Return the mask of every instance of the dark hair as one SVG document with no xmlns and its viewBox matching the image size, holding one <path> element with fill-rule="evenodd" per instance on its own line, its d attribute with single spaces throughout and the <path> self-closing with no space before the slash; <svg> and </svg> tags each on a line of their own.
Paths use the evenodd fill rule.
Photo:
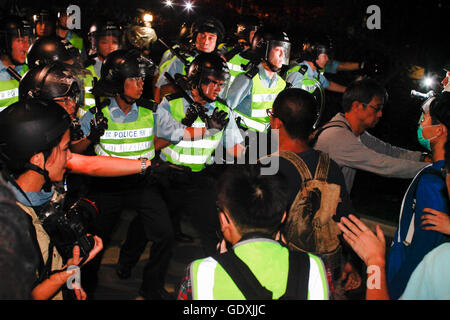
<svg viewBox="0 0 450 320">
<path fill-rule="evenodd" d="M 219 180 L 218 187 L 218 204 L 222 209 L 226 208 L 239 231 L 243 233 L 254 231 L 260 231 L 268 233 L 273 233 L 279 229 L 282 217 L 287 205 L 287 199 L 284 180 L 278 175 L 261 175 L 261 166 L 257 164 L 247 164 L 245 165 L 235 165 L 226 170 Z"/>
<path fill-rule="evenodd" d="M 444 92 L 436 97 L 431 103 L 429 108 L 429 112 L 433 122 L 432 124 L 436 124 L 436 122 L 445 125 L 450 130 L 450 92 Z"/>
<path fill-rule="evenodd" d="M 38 259 L 37 244 L 34 246 L 30 233 L 32 229 L 31 220 L 26 213 L 21 210 L 15 202 L 15 198 L 11 190 L 6 186 L 0 177 L 0 272 L 2 275 L 0 282 L 0 300 L 9 299 L 30 299 L 30 295 L 33 287 L 36 281 L 36 272 L 38 264 Z"/>
<path fill-rule="evenodd" d="M 313 126 L 316 119 L 316 102 L 313 96 L 307 91 L 297 88 L 290 88 L 284 90 L 278 94 L 273 104 L 273 110 L 274 116 L 282 121 L 287 132 L 291 138 L 298 139 L 307 140 L 313 129 Z"/>
<path fill-rule="evenodd" d="M 374 80 L 370 78 L 362 78 L 364 79 L 354 81 L 353 83 L 349 85 L 343 94 L 342 101 L 342 108 L 344 113 L 350 111 L 352 107 L 353 102 L 356 101 L 367 104 L 376 96 L 382 99 L 386 102 L 388 98 L 386 89 L 382 87 L 379 83 Z"/>
</svg>

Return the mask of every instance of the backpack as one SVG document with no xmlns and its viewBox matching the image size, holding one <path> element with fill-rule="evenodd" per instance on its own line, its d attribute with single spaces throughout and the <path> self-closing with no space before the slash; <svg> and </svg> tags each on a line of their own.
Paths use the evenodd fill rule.
<svg viewBox="0 0 450 320">
<path fill-rule="evenodd" d="M 430 165 L 422 169 L 413 180 L 408 189 L 403 199 L 400 212 L 399 224 L 389 250 L 389 255 L 386 264 L 387 281 L 390 293 L 393 296 L 401 293 L 396 293 L 399 288 L 393 286 L 392 282 L 402 266 L 407 257 L 408 246 L 412 243 L 414 234 L 415 224 L 414 226 L 415 218 L 416 192 L 419 180 L 425 174 L 433 174 L 445 180 L 442 172 L 432 168 L 430 168 L 431 164 Z"/>
<path fill-rule="evenodd" d="M 288 160 L 297 168 L 302 180 L 302 185 L 293 202 L 288 213 L 283 232 L 285 238 L 288 246 L 291 250 L 311 252 L 322 257 L 331 264 L 334 256 L 339 252 L 341 248 L 338 236 L 340 232 L 335 221 L 331 217 L 336 214 L 337 207 L 341 200 L 340 195 L 341 187 L 336 184 L 328 183 L 327 180 L 330 163 L 330 159 L 328 154 L 320 152 L 314 178 L 304 161 L 296 153 L 285 151 L 280 151 L 278 155 Z"/>
</svg>

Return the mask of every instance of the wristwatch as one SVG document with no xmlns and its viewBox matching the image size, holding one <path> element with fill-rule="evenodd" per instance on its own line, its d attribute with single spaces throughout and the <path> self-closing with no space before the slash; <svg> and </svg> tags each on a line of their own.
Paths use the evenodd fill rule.
<svg viewBox="0 0 450 320">
<path fill-rule="evenodd" d="M 141 160 L 141 170 L 140 174 L 143 175 L 145 174 L 146 170 L 147 166 L 146 168 L 146 163 L 148 159 L 149 158 L 142 157 L 144 158 L 140 158 Z"/>
</svg>

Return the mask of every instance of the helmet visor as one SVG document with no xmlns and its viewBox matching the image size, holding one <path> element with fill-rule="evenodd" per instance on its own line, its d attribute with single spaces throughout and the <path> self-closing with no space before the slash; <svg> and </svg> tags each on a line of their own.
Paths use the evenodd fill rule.
<svg viewBox="0 0 450 320">
<path fill-rule="evenodd" d="M 291 44 L 290 42 L 274 40 L 270 40 L 267 49 L 266 57 L 270 63 L 279 68 L 283 65 L 288 65 L 290 58 Z"/>
</svg>

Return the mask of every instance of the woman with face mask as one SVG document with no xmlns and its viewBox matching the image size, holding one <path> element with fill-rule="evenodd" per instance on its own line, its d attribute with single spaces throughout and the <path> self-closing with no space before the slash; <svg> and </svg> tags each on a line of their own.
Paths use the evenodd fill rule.
<svg viewBox="0 0 450 320">
<path fill-rule="evenodd" d="M 422 107 L 423 113 L 419 122 L 418 133 L 418 139 L 420 144 L 432 153 L 432 163 L 419 172 L 410 185 L 403 200 L 398 227 L 390 250 L 387 265 L 387 280 L 390 298 L 397 299 L 402 294 L 413 271 L 426 254 L 445 241 L 445 236 L 437 231 L 424 229 L 421 225 L 424 208 L 430 208 L 448 214 L 448 199 L 445 180 L 444 160 L 445 156 L 445 150 L 444 146 L 447 140 L 447 135 L 450 124 L 450 93 L 444 93 L 438 97 L 433 97 L 426 101 Z"/>
</svg>

